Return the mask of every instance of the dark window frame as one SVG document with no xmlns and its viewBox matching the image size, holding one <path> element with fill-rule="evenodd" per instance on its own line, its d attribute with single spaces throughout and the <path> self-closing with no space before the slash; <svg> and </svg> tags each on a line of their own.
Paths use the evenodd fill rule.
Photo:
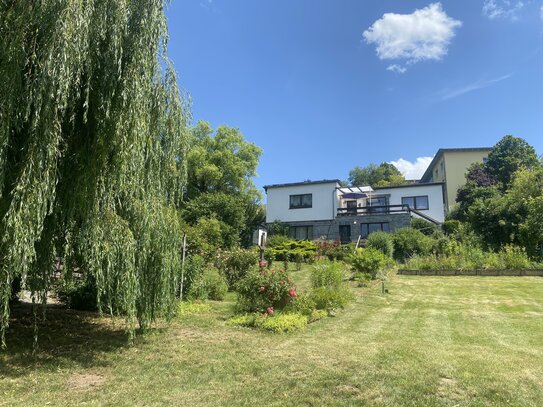
<svg viewBox="0 0 543 407">
<path fill-rule="evenodd" d="M 370 222 L 368 223 L 361 223 L 360 226 L 360 233 L 362 238 L 366 239 L 372 232 L 374 231 L 370 232 L 370 227 L 371 225 L 376 226 L 374 225 L 379 225 L 380 232 L 381 231 L 386 232 L 390 232 L 390 222 Z"/>
<path fill-rule="evenodd" d="M 413 199 L 414 204 L 413 207 L 411 205 L 407 204 L 408 205 L 409 205 L 411 209 L 420 210 L 429 210 L 430 206 L 429 205 L 429 196 L 427 195 L 421 195 L 419 196 L 409 196 L 403 197 L 401 198 L 402 202 L 402 205 L 406 205 L 404 202 L 405 199 Z M 417 203 L 417 198 L 425 198 L 426 200 L 426 206 L 424 207 L 420 207 Z"/>
<path fill-rule="evenodd" d="M 308 193 L 310 194 L 297 194 L 289 195 L 289 209 L 299 209 L 312 208 L 312 193 Z M 304 197 L 306 197 L 309 196 L 311 202 L 308 204 L 304 204 Z M 299 200 L 299 204 L 293 204 L 293 198 L 298 198 Z"/>
<path fill-rule="evenodd" d="M 290 226 L 289 229 L 289 237 L 295 240 L 313 240 L 313 225 L 301 225 L 299 226 Z M 304 229 L 305 229 L 303 235 L 305 235 L 305 238 L 298 239 L 297 235 L 299 234 L 298 231 Z"/>
</svg>

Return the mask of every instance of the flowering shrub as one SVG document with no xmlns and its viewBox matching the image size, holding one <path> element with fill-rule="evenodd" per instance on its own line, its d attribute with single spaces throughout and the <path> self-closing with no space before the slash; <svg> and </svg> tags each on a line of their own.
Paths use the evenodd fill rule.
<svg viewBox="0 0 543 407">
<path fill-rule="evenodd" d="M 237 285 L 238 297 L 238 306 L 242 311 L 251 312 L 256 312 L 269 314 L 273 314 L 274 310 L 282 309 L 288 304 L 291 299 L 296 297 L 296 291 L 291 281 L 286 272 L 282 268 L 280 271 L 264 269 L 262 270 L 250 270 L 245 277 L 241 279 Z"/>
<path fill-rule="evenodd" d="M 340 241 L 316 241 L 317 249 L 317 254 L 322 257 L 325 257 L 332 261 L 343 261 L 348 255 L 354 251 L 354 244 L 351 243 L 347 244 L 341 244 Z"/>
<path fill-rule="evenodd" d="M 285 312 L 289 312 L 303 314 L 301 315 L 311 316 L 316 307 L 315 303 L 309 296 L 301 294 L 303 295 L 294 296 L 285 309 Z"/>
<path fill-rule="evenodd" d="M 234 288 L 236 283 L 247 274 L 247 273 L 251 268 L 255 268 L 258 264 L 258 252 L 254 250 L 244 249 L 239 248 L 227 251 L 219 251 L 216 258 L 215 263 L 216 266 L 225 277 L 228 285 L 230 289 Z"/>
</svg>

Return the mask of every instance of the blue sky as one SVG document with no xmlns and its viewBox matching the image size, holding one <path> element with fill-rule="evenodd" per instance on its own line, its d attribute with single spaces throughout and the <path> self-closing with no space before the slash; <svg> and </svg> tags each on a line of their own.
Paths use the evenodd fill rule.
<svg viewBox="0 0 543 407">
<path fill-rule="evenodd" d="M 436 2 L 421 1 L 353 0 L 173 0 L 167 12 L 170 32 L 169 54 L 178 72 L 181 85 L 191 95 L 194 122 L 202 118 L 215 127 L 221 124 L 238 127 L 248 140 L 260 146 L 264 151 L 255 181 L 257 185 L 329 178 L 346 179 L 351 168 L 371 163 L 394 162 L 410 177 L 420 172 L 437 148 L 491 146 L 507 133 L 523 137 L 543 154 L 543 0 L 456 0 Z"/>
</svg>

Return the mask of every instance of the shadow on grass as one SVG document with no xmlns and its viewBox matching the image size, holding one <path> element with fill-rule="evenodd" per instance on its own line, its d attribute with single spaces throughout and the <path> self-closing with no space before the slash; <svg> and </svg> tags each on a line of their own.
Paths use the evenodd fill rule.
<svg viewBox="0 0 543 407">
<path fill-rule="evenodd" d="M 83 367 L 93 367 L 107 365 L 103 354 L 128 346 L 128 336 L 122 319 L 115 319 L 95 313 L 70 310 L 58 305 L 48 305 L 44 321 L 40 311 L 38 326 L 38 350 L 33 354 L 33 331 L 34 333 L 32 306 L 26 303 L 15 303 L 11 307 L 10 325 L 6 333 L 7 350 L 0 350 L 0 377 L 15 377 L 23 375 L 29 369 L 54 370 L 74 363 Z"/>
</svg>

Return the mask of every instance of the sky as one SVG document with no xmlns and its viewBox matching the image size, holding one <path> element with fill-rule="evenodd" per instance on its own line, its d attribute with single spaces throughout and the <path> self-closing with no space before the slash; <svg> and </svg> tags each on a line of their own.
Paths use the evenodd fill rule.
<svg viewBox="0 0 543 407">
<path fill-rule="evenodd" d="M 191 96 L 193 121 L 206 120 L 214 127 L 224 125 L 239 128 L 247 140 L 261 147 L 263 151 L 255 182 L 258 187 L 270 184 L 325 179 L 347 179 L 350 169 L 371 163 L 392 162 L 410 179 L 419 178 L 438 148 L 493 146 L 505 134 L 523 137 L 543 155 L 543 0 L 454 0 L 438 2 L 411 0 L 173 0 L 167 11 L 169 30 L 169 55 L 178 73 L 180 85 Z"/>
</svg>

